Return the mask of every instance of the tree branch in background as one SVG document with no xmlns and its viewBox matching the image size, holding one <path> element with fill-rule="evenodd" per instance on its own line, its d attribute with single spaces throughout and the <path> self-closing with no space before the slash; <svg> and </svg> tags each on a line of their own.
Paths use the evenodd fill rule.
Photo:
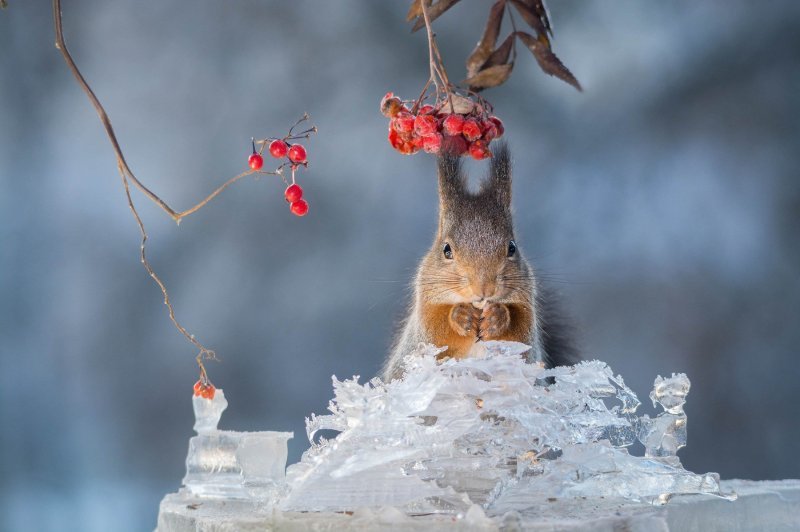
<svg viewBox="0 0 800 532">
<path fill-rule="evenodd" d="M 146 256 L 146 244 L 148 235 L 143 222 L 136 208 L 130 192 L 130 183 L 134 186 L 179 224 L 182 219 L 198 211 L 227 188 L 245 176 L 266 174 L 277 175 L 288 183 L 282 172 L 287 165 L 292 168 L 292 183 L 294 183 L 294 172 L 299 163 L 305 165 L 305 161 L 281 164 L 275 171 L 260 171 L 261 163 L 255 168 L 240 173 L 229 179 L 194 206 L 181 211 L 174 209 L 141 182 L 134 174 L 128 165 L 109 118 L 103 106 L 78 68 L 67 47 L 63 34 L 61 4 L 60 0 L 53 0 L 53 13 L 55 28 L 55 44 L 80 87 L 87 96 L 95 109 L 110 141 L 117 160 L 117 165 L 122 181 L 128 204 L 141 233 L 140 260 L 148 274 L 161 290 L 170 320 L 180 333 L 199 350 L 196 360 L 200 370 L 200 380 L 204 386 L 210 386 L 203 360 L 216 359 L 215 353 L 200 342 L 177 320 L 166 286 L 153 269 Z M 307 137 L 316 132 L 316 127 L 311 127 L 295 135 L 294 130 L 300 124 L 308 120 L 308 115 L 304 115 L 281 140 L 285 142 Z M 258 155 L 261 162 L 261 155 L 270 142 L 277 139 L 267 138 L 253 143 L 255 156 L 255 144 L 259 145 Z M 0 0 L 3 5 L 6 0 Z"/>
</svg>

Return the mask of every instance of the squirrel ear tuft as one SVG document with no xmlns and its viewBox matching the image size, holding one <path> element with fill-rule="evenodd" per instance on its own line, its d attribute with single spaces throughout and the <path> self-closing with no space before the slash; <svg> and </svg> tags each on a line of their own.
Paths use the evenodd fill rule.
<svg viewBox="0 0 800 532">
<path fill-rule="evenodd" d="M 497 142 L 493 152 L 490 174 L 488 182 L 484 186 L 482 192 L 487 192 L 494 195 L 502 206 L 510 209 L 511 199 L 511 184 L 512 180 L 511 171 L 511 160 L 508 145 L 503 141 Z"/>
<path fill-rule="evenodd" d="M 441 210 L 443 211 L 449 206 L 458 204 L 465 192 L 465 180 L 461 168 L 461 162 L 459 157 L 451 155 L 441 155 L 438 160 L 439 182 L 439 193 Z"/>
</svg>

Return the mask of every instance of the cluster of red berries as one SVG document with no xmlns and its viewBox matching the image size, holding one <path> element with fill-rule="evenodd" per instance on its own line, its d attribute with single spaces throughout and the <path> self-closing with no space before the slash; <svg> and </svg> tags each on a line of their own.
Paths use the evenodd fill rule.
<svg viewBox="0 0 800 532">
<path fill-rule="evenodd" d="M 487 113 L 484 106 L 477 104 L 466 114 L 444 112 L 443 106 L 424 105 L 418 108 L 415 115 L 399 98 L 388 92 L 381 102 L 381 113 L 390 118 L 388 139 L 393 148 L 403 154 L 413 154 L 421 150 L 432 154 L 445 153 L 459 156 L 468 154 L 475 159 L 480 160 L 493 156 L 488 146 L 493 140 L 502 136 L 504 132 L 503 124 L 500 119 Z"/>
<path fill-rule="evenodd" d="M 279 159 L 288 158 L 289 163 L 293 170 L 298 166 L 307 164 L 307 154 L 305 148 L 299 144 L 295 144 L 289 145 L 285 140 L 279 139 L 275 139 L 270 142 L 268 150 L 272 157 Z M 290 206 L 290 211 L 297 216 L 304 216 L 308 211 L 309 207 L 307 202 L 302 198 L 303 192 L 302 188 L 294 182 L 285 191 L 285 197 Z M 248 164 L 251 169 L 255 171 L 260 170 L 263 166 L 264 161 L 262 155 L 256 151 L 254 143 L 253 145 L 253 151 L 248 160 Z"/>
<path fill-rule="evenodd" d="M 201 397 L 208 399 L 213 399 L 215 395 L 215 389 L 214 385 L 209 382 L 205 382 L 201 379 L 194 384 L 193 388 L 194 392 L 194 396 Z"/>
</svg>

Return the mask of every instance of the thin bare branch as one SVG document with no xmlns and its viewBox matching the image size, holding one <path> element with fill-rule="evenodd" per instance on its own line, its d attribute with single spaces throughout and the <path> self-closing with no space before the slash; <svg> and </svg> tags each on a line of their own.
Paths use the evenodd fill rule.
<svg viewBox="0 0 800 532">
<path fill-rule="evenodd" d="M 183 218 L 197 211 L 231 184 L 245 175 L 255 173 L 255 171 L 247 171 L 219 187 L 196 205 L 183 211 L 177 211 L 170 206 L 156 194 L 144 185 L 134 174 L 128 165 L 110 120 L 104 108 L 77 66 L 68 49 L 63 34 L 61 4 L 61 0 L 53 0 L 53 13 L 55 24 L 56 47 L 60 52 L 76 80 L 89 99 L 96 111 L 105 130 L 116 156 L 118 164 L 125 175 L 142 193 L 157 205 L 177 223 Z"/>
</svg>

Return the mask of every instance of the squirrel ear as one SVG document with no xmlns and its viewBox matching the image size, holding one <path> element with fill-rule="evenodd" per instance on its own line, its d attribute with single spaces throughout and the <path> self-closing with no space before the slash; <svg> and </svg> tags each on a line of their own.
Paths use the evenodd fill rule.
<svg viewBox="0 0 800 532">
<path fill-rule="evenodd" d="M 511 200 L 511 163 L 509 151 L 506 142 L 502 141 L 497 143 L 493 151 L 493 155 L 488 183 L 485 183 L 482 192 L 488 193 L 494 195 L 503 207 L 510 208 Z"/>
<path fill-rule="evenodd" d="M 457 205 L 465 192 L 465 180 L 461 170 L 460 157 L 449 155 L 441 155 L 438 160 L 439 184 L 440 209 L 443 213 L 450 206 Z"/>
</svg>

